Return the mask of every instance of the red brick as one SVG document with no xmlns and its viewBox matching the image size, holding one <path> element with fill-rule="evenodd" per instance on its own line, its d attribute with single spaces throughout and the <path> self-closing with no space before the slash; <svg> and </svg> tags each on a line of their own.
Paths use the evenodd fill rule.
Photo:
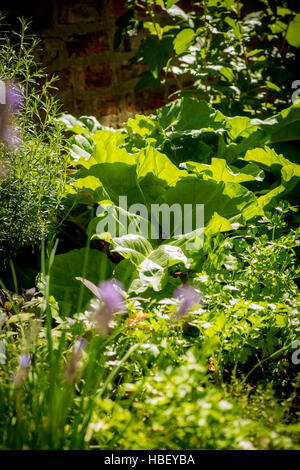
<svg viewBox="0 0 300 470">
<path fill-rule="evenodd" d="M 110 18 L 115 20 L 126 13 L 127 9 L 126 10 L 125 0 L 109 0 L 108 3 L 108 14 Z"/>
<path fill-rule="evenodd" d="M 89 113 L 97 117 L 103 116 L 114 115 L 120 113 L 120 109 L 115 100 L 114 96 L 111 94 L 105 94 L 101 96 L 91 96 L 89 100 Z"/>
<path fill-rule="evenodd" d="M 76 79 L 76 89 L 79 91 L 84 91 L 86 87 L 85 82 L 86 72 L 86 68 L 82 66 L 78 66 L 76 69 L 75 73 Z"/>
<path fill-rule="evenodd" d="M 119 83 L 123 83 L 129 80 L 136 79 L 137 79 L 142 72 L 145 68 L 146 67 L 141 64 L 128 64 L 128 60 L 121 65 L 117 65 L 116 68 L 116 72 L 117 82 Z"/>
<path fill-rule="evenodd" d="M 102 30 L 94 33 L 90 33 L 81 35 L 73 35 L 72 40 L 66 43 L 68 54 L 71 58 L 78 58 L 93 55 L 101 54 L 101 53 L 110 49 L 109 44 L 109 40 L 107 31 Z"/>
<path fill-rule="evenodd" d="M 74 89 L 74 73 L 73 69 L 69 68 L 67 68 L 62 70 L 58 73 L 59 79 L 56 83 L 57 86 L 60 92 L 66 92 L 73 91 Z"/>
<path fill-rule="evenodd" d="M 94 89 L 100 87 L 109 87 L 112 82 L 112 70 L 107 62 L 103 62 L 92 65 L 85 68 L 85 89 Z"/>
<path fill-rule="evenodd" d="M 146 104 L 146 109 L 152 110 L 164 106 L 165 102 L 164 94 L 165 96 L 165 94 L 163 89 L 160 88 L 158 89 L 150 92 L 147 99 Z"/>
<path fill-rule="evenodd" d="M 74 112 L 75 116 L 79 117 L 86 114 L 86 108 L 87 108 L 85 100 L 77 97 L 75 100 L 74 105 Z"/>
<path fill-rule="evenodd" d="M 78 98 L 76 99 L 73 94 L 62 94 L 64 95 L 59 95 L 60 100 L 63 104 L 63 111 L 67 113 L 69 113 L 76 116 L 77 117 L 87 114 L 86 101 L 83 99 Z"/>
<path fill-rule="evenodd" d="M 125 98 L 126 110 L 127 112 L 132 113 L 138 113 L 139 111 L 139 109 L 136 103 L 136 101 L 134 93 L 128 93 Z"/>
<path fill-rule="evenodd" d="M 58 2 L 57 4 L 59 8 L 58 13 L 58 22 L 61 24 L 92 23 L 93 22 L 99 21 L 101 12 L 99 8 L 92 2 L 86 1 L 80 1 L 75 1 L 62 3 Z"/>
<path fill-rule="evenodd" d="M 44 38 L 41 43 L 40 47 L 36 50 L 36 60 L 44 63 L 42 65 L 52 66 L 59 58 L 61 52 L 64 46 L 64 44 L 62 40 L 54 38 Z"/>
<path fill-rule="evenodd" d="M 131 112 L 141 113 L 158 108 L 164 105 L 166 101 L 165 100 L 165 91 L 161 88 L 153 91 L 149 89 L 145 89 L 140 91 L 136 93 L 131 93 L 127 94 L 125 99 L 126 105 L 126 111 Z"/>
<path fill-rule="evenodd" d="M 144 90 L 137 92 L 133 93 L 129 93 L 126 97 L 126 109 L 128 112 L 135 113 L 142 113 L 147 111 L 147 107 L 146 103 L 148 98 L 149 90 Z"/>
</svg>

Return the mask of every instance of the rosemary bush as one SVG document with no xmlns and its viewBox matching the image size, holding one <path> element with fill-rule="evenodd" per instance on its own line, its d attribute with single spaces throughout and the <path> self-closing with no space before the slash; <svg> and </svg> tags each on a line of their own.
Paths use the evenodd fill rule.
<svg viewBox="0 0 300 470">
<path fill-rule="evenodd" d="M 56 77 L 49 78 L 40 64 L 35 61 L 35 57 L 38 47 L 38 40 L 28 32 L 29 24 L 25 19 L 20 19 L 20 31 L 7 34 L 4 16 L 0 14 L 0 79 L 5 83 L 17 84 L 23 98 L 20 108 L 10 125 L 18 128 L 19 142 L 10 146 L 0 140 L 0 158 L 2 170 L 0 182 L 0 259 L 4 261 L 16 254 L 22 247 L 36 244 L 47 235 L 53 226 L 53 218 L 59 206 L 66 174 L 66 161 L 62 151 L 62 136 L 60 126 L 55 120 L 59 110 L 58 101 L 52 93 L 55 88 L 54 84 Z"/>
</svg>

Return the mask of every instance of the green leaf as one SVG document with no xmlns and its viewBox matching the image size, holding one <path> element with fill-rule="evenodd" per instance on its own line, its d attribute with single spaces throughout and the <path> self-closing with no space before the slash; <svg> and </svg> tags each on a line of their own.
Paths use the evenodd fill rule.
<svg viewBox="0 0 300 470">
<path fill-rule="evenodd" d="M 114 237 L 112 240 L 112 252 L 117 252 L 125 258 L 129 258 L 136 266 L 143 262 L 144 259 L 152 253 L 152 247 L 150 243 L 146 238 L 141 235 L 135 234 L 128 234 L 121 237 Z"/>
<path fill-rule="evenodd" d="M 280 92 L 280 87 L 279 87 L 275 84 L 269 81 L 266 81 L 266 84 L 268 88 L 278 92 Z"/>
<path fill-rule="evenodd" d="M 291 106 L 283 110 L 276 115 L 263 121 L 256 119 L 252 119 L 251 123 L 264 131 L 266 135 L 266 143 L 270 142 L 272 143 L 288 141 L 293 140 L 299 140 L 300 136 L 300 103 L 295 103 Z"/>
<path fill-rule="evenodd" d="M 262 356 L 263 358 L 273 353 L 278 347 L 278 343 L 279 343 L 278 339 L 276 335 L 278 331 L 275 327 L 271 327 L 264 336 L 259 338 L 258 342 L 258 346 L 261 347 L 262 351 Z"/>
<path fill-rule="evenodd" d="M 188 15 L 180 8 L 176 5 L 173 5 L 179 1 L 180 0 L 167 0 L 166 4 L 166 8 L 169 15 L 173 17 L 175 17 L 177 16 L 185 20 L 188 20 Z"/>
<path fill-rule="evenodd" d="M 106 143 L 98 140 L 95 147 L 90 165 L 97 163 L 122 163 L 131 165 L 135 165 L 135 156 L 130 154 L 123 148 L 117 147 L 113 141 L 109 141 Z"/>
<path fill-rule="evenodd" d="M 281 172 L 281 168 L 287 165 L 293 165 L 297 173 L 299 165 L 297 165 L 292 163 L 281 155 L 277 155 L 276 152 L 268 147 L 264 148 L 257 148 L 252 150 L 248 150 L 245 156 L 244 160 L 256 163 L 260 165 L 264 169 L 266 169 L 271 172 L 278 177 Z"/>
<path fill-rule="evenodd" d="M 156 128 L 156 126 L 155 122 L 146 116 L 142 115 L 136 115 L 134 119 L 130 117 L 125 125 L 126 130 L 128 131 L 130 136 L 134 135 L 135 133 L 139 135 L 144 138 L 146 138 L 152 135 Z"/>
<path fill-rule="evenodd" d="M 168 245 L 162 245 L 154 251 L 137 267 L 138 276 L 132 283 L 128 292 L 134 292 L 139 294 L 150 288 L 157 292 L 161 290 L 166 286 L 169 277 L 168 268 L 178 264 L 182 264 L 189 268 L 189 264 L 186 257 L 180 247 Z"/>
<path fill-rule="evenodd" d="M 240 40 L 242 36 L 241 29 L 241 23 L 230 17 L 226 17 L 225 20 L 226 23 L 232 27 L 234 35 L 236 38 L 236 39 Z"/>
<path fill-rule="evenodd" d="M 206 226 L 216 211 L 221 216 L 225 218 L 230 222 L 239 222 L 244 218 L 247 220 L 262 213 L 254 194 L 239 184 L 230 182 L 217 182 L 213 180 L 201 180 L 195 177 L 191 176 L 177 182 L 175 187 L 169 189 L 159 201 L 160 203 L 164 202 L 171 206 L 177 202 L 183 209 L 184 204 L 193 204 L 193 216 L 195 219 L 195 210 L 196 204 L 204 204 L 204 220 Z"/>
<path fill-rule="evenodd" d="M 69 114 L 61 114 L 57 119 L 57 121 L 63 123 L 65 128 L 65 130 L 80 134 L 87 131 L 84 125 L 78 121 L 78 119 L 73 116 Z"/>
<path fill-rule="evenodd" d="M 85 132 L 71 137 L 68 142 L 68 147 L 74 163 L 88 168 L 99 162 L 117 161 L 121 161 L 125 162 L 129 161 L 132 163 L 135 159 L 126 152 L 126 150 L 118 147 L 124 144 L 125 135 L 120 131 L 109 130 L 98 130 L 92 135 Z"/>
<path fill-rule="evenodd" d="M 28 321 L 32 319 L 35 315 L 34 313 L 18 313 L 20 314 L 11 315 L 6 321 L 7 324 L 18 323 L 22 324 L 22 322 Z"/>
<path fill-rule="evenodd" d="M 95 147 L 95 143 L 89 134 L 85 133 L 81 133 L 73 136 L 69 139 L 68 143 L 68 147 L 72 158 L 75 163 L 80 164 L 86 161 L 89 161 Z"/>
<path fill-rule="evenodd" d="M 141 235 L 128 234 L 121 237 L 117 237 L 113 238 L 111 244 L 112 247 L 111 252 L 117 252 L 125 258 L 115 270 L 114 275 L 128 286 L 130 292 L 134 292 L 138 294 L 145 291 L 150 288 L 157 292 L 162 290 L 166 286 L 169 276 L 169 268 L 179 264 L 189 267 L 189 263 L 181 248 L 173 245 L 163 244 L 154 250 L 148 240 Z"/>
<path fill-rule="evenodd" d="M 155 146 L 155 148 L 162 139 L 163 139 L 162 130 L 156 121 L 152 118 L 141 115 L 136 115 L 135 118 L 130 118 L 125 125 L 128 135 L 126 139 L 126 148 L 130 153 L 135 152 L 149 145 Z"/>
<path fill-rule="evenodd" d="M 221 67 L 220 72 L 220 74 L 224 76 L 228 82 L 232 82 L 234 79 L 234 73 L 232 69 L 228 67 Z"/>
<path fill-rule="evenodd" d="M 174 48 L 177 55 L 181 54 L 187 51 L 192 44 L 194 39 L 195 34 L 193 30 L 189 28 L 186 28 L 179 32 L 176 36 L 173 42 Z"/>
<path fill-rule="evenodd" d="M 150 37 L 143 40 L 139 50 L 139 54 L 143 57 L 147 64 L 154 77 L 157 78 L 161 70 L 166 64 L 168 60 L 170 52 L 172 51 L 172 38 L 168 37 L 163 37 L 160 41 Z"/>
<path fill-rule="evenodd" d="M 97 147 L 101 147 L 106 148 L 109 146 L 109 148 L 119 147 L 123 145 L 124 144 L 125 136 L 124 132 L 120 130 L 109 129 L 105 129 L 103 130 L 97 130 L 93 136 L 92 137 L 97 146 Z"/>
<path fill-rule="evenodd" d="M 119 204 L 119 196 L 127 196 L 129 205 L 136 203 L 144 203 L 145 201 L 137 182 L 136 171 L 136 166 L 127 163 L 119 162 L 110 162 L 106 163 L 102 163 L 91 166 L 86 172 L 82 172 L 82 176 L 93 176 L 99 179 L 106 194 L 108 194 L 110 200 L 117 205 Z"/>
<path fill-rule="evenodd" d="M 282 167 L 281 172 L 282 178 L 281 182 L 285 188 L 286 193 L 291 191 L 298 186 L 300 178 L 300 165 L 292 164 L 293 163 L 290 164 Z"/>
<path fill-rule="evenodd" d="M 181 100 L 177 100 L 169 110 L 169 120 L 171 121 L 168 126 L 172 132 L 188 132 L 192 133 L 198 130 L 210 128 L 215 129 L 221 129 L 223 122 L 225 125 L 225 118 L 221 112 L 214 109 L 207 103 L 204 101 L 191 98 L 184 98 Z M 166 114 L 159 113 L 158 118 L 162 116 L 166 122 Z M 162 126 L 163 123 L 159 121 Z"/>
<path fill-rule="evenodd" d="M 239 156 L 243 156 L 246 151 L 256 148 L 261 147 L 266 144 L 274 144 L 299 140 L 300 132 L 300 103 L 296 103 L 274 116 L 265 120 L 252 119 L 249 124 L 248 118 L 244 118 L 243 123 L 240 117 L 236 118 L 226 118 L 226 128 L 229 128 L 229 134 L 234 138 L 238 139 L 238 143 L 233 142 L 229 144 L 225 152 L 224 157 L 228 162 L 233 162 Z M 238 135 L 239 130 L 243 131 Z"/>
<path fill-rule="evenodd" d="M 167 129 L 173 122 L 177 120 L 181 111 L 181 109 L 182 105 L 181 100 L 174 100 L 174 101 L 164 106 L 156 111 L 156 117 L 154 118 L 159 124 L 162 129 Z"/>
<path fill-rule="evenodd" d="M 278 197 L 280 196 L 281 198 L 285 190 L 285 187 L 282 185 L 280 185 L 268 192 L 264 195 L 259 197 L 258 200 L 259 205 L 263 208 L 269 204 L 273 199 Z"/>
<path fill-rule="evenodd" d="M 212 158 L 211 165 L 203 164 L 195 162 L 186 162 L 179 165 L 183 168 L 200 176 L 204 179 L 212 179 L 218 182 L 224 181 L 225 182 L 232 182 L 239 183 L 256 180 L 261 181 L 263 178 L 263 172 L 255 165 L 249 165 L 245 167 L 241 170 L 231 168 L 227 166 L 226 160 L 218 158 Z"/>
<path fill-rule="evenodd" d="M 77 178 L 72 184 L 73 191 L 69 191 L 74 194 L 74 189 L 78 191 L 78 190 L 82 190 L 86 192 L 91 195 L 95 202 L 99 202 L 105 200 L 103 199 L 108 199 L 108 195 L 99 179 L 96 177 L 91 175 L 83 177 L 79 177 L 84 173 L 81 171 L 74 176 Z"/>
<path fill-rule="evenodd" d="M 235 230 L 239 228 L 240 224 L 236 222 L 230 223 L 226 218 L 221 216 L 215 211 L 209 222 L 204 228 L 200 228 L 188 233 L 183 234 L 178 236 L 175 236 L 173 241 L 169 242 L 173 245 L 181 247 L 184 252 L 198 251 L 203 247 L 204 236 L 206 242 L 213 236 L 219 233 L 224 232 Z"/>
<path fill-rule="evenodd" d="M 288 27 L 286 38 L 287 42 L 291 45 L 298 48 L 300 45 L 300 14 L 296 14 L 292 21 L 290 23 Z"/>
<path fill-rule="evenodd" d="M 57 119 L 57 121 L 62 122 L 67 130 L 79 134 L 88 132 L 94 134 L 98 130 L 103 128 L 103 127 L 94 116 L 83 116 L 78 119 L 73 116 L 69 114 L 61 114 Z"/>
<path fill-rule="evenodd" d="M 167 156 L 157 151 L 154 147 L 148 146 L 147 148 L 142 150 L 137 156 L 137 170 L 136 170 L 138 182 L 147 203 L 154 203 L 158 197 L 166 191 L 170 186 L 174 186 L 178 180 L 187 175 L 185 171 L 178 169 Z"/>
</svg>

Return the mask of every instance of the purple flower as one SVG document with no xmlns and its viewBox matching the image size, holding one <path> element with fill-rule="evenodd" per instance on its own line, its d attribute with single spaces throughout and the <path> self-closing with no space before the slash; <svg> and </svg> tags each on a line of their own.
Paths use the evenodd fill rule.
<svg viewBox="0 0 300 470">
<path fill-rule="evenodd" d="M 31 362 L 30 357 L 28 354 L 21 354 L 19 358 L 19 366 L 24 369 L 25 369 L 29 367 Z"/>
<path fill-rule="evenodd" d="M 2 313 L 0 316 L 0 326 L 2 326 L 5 322 L 7 317 L 6 313 Z"/>
<path fill-rule="evenodd" d="M 18 144 L 20 140 L 17 127 L 14 122 L 14 119 L 20 110 L 23 103 L 24 99 L 21 89 L 18 85 L 15 84 L 5 83 L 4 97 L 4 101 L 0 105 L 0 141 L 2 140 L 6 145 L 10 146 L 14 146 Z M 3 92 L 1 95 L 3 99 Z"/>
<path fill-rule="evenodd" d="M 177 299 L 181 302 L 179 308 L 177 312 L 177 316 L 182 316 L 186 314 L 193 305 L 197 304 L 201 304 L 203 303 L 201 299 L 200 295 L 192 286 L 188 284 L 185 284 L 181 287 L 176 289 L 174 294 L 174 298 Z"/>
<path fill-rule="evenodd" d="M 21 90 L 19 85 L 17 84 L 7 84 L 6 87 L 6 103 L 10 108 L 13 112 L 15 112 L 19 111 L 24 101 L 24 97 Z"/>
<path fill-rule="evenodd" d="M 87 344 L 85 339 L 81 337 L 78 337 L 75 342 L 75 350 L 78 352 L 84 351 L 86 347 Z"/>
<path fill-rule="evenodd" d="M 124 310 L 125 304 L 124 299 L 120 292 L 123 287 L 118 281 L 114 280 L 108 280 L 110 281 L 105 281 L 98 285 L 101 297 L 104 303 L 106 308 L 112 313 L 120 312 L 120 311 Z"/>
<path fill-rule="evenodd" d="M 19 367 L 13 377 L 13 385 L 18 386 L 22 384 L 28 374 L 28 370 L 31 363 L 30 355 L 26 353 L 24 353 L 19 356 Z"/>
<path fill-rule="evenodd" d="M 85 339 L 81 337 L 78 337 L 75 342 L 72 353 L 70 359 L 67 364 L 65 371 L 66 377 L 69 382 L 75 382 L 77 378 L 81 365 L 81 360 L 85 349 L 87 344 Z"/>
<path fill-rule="evenodd" d="M 126 304 L 122 295 L 120 291 L 123 287 L 118 281 L 114 280 L 111 280 L 103 282 L 97 286 L 94 286 L 92 290 L 94 292 L 94 287 L 97 289 L 97 297 L 100 301 L 96 307 L 91 303 L 90 310 L 92 319 L 99 334 L 104 335 L 108 332 L 110 328 L 109 326 L 114 314 L 120 312 L 125 312 L 126 308 Z"/>
<path fill-rule="evenodd" d="M 14 146 L 18 144 L 19 142 L 19 137 L 16 129 L 13 124 L 9 123 L 6 123 L 2 128 L 2 130 L 0 136 L 3 141 L 9 146 Z"/>
</svg>

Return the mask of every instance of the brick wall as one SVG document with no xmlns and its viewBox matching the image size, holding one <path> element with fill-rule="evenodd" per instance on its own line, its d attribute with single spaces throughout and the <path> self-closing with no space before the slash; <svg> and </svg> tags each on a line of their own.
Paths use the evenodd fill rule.
<svg viewBox="0 0 300 470">
<path fill-rule="evenodd" d="M 143 67 L 139 64 L 130 65 L 129 60 L 135 54 L 140 40 L 135 38 L 120 45 L 116 52 L 113 47 L 116 19 L 125 12 L 125 0 L 79 0 L 75 1 L 57 0 L 39 0 L 10 5 L 1 4 L 1 8 L 5 8 L 9 13 L 8 21 L 15 25 L 15 17 L 23 15 L 27 18 L 32 16 L 32 23 L 31 28 L 42 41 L 42 48 L 39 58 L 47 68 L 48 72 L 57 74 L 59 78 L 57 85 L 64 110 L 78 116 L 85 114 L 95 115 L 103 124 L 118 127 L 132 114 L 148 112 L 166 103 L 168 95 L 175 90 L 174 85 L 171 80 L 164 86 L 153 91 L 148 89 L 135 93 L 134 88 Z"/>
</svg>

